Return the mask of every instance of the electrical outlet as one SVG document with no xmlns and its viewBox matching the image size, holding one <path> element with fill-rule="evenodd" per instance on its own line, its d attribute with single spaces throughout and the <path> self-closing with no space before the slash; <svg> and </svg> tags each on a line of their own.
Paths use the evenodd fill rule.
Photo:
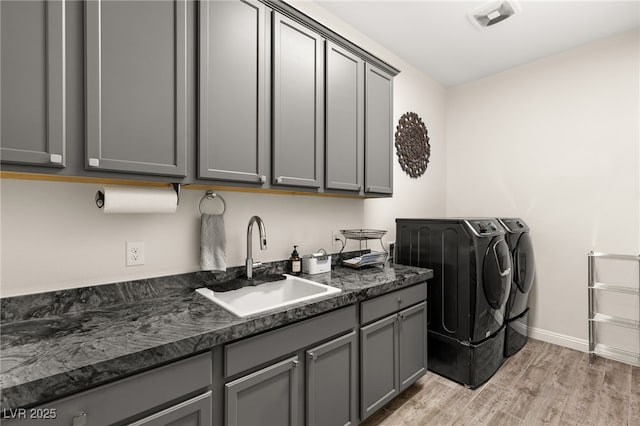
<svg viewBox="0 0 640 426">
<path fill-rule="evenodd" d="M 137 241 L 135 242 L 126 242 L 126 266 L 144 265 L 144 241 Z"/>
<path fill-rule="evenodd" d="M 332 230 L 331 233 L 331 245 L 334 246 L 341 247 L 343 243 L 342 237 L 340 232 L 337 230 Z"/>
</svg>

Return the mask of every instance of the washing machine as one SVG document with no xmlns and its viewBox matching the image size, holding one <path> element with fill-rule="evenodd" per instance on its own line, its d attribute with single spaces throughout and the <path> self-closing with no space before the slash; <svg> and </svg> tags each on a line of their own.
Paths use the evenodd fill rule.
<svg viewBox="0 0 640 426">
<path fill-rule="evenodd" d="M 505 356 L 509 357 L 516 353 L 526 344 L 528 337 L 528 320 L 529 308 L 528 303 L 529 293 L 533 286 L 535 278 L 535 261 L 529 226 L 521 218 L 498 218 L 500 223 L 507 232 L 505 238 L 510 249 L 513 267 L 511 288 L 506 307 L 505 348 Z"/>
<path fill-rule="evenodd" d="M 448 218 L 444 219 L 396 219 L 396 263 L 429 268 L 434 271 L 434 278 L 428 282 L 427 314 L 428 368 L 432 371 L 471 388 L 479 387 L 496 372 L 504 361 L 505 325 L 505 312 L 511 284 L 511 255 L 504 237 L 506 233 L 495 218 Z"/>
</svg>

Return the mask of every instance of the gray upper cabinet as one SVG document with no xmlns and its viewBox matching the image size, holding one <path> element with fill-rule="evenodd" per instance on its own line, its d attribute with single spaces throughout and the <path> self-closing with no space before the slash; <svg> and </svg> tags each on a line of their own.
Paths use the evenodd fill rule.
<svg viewBox="0 0 640 426">
<path fill-rule="evenodd" d="M 326 47 L 326 168 L 325 188 L 358 191 L 362 189 L 364 152 L 364 60 L 331 42 L 327 42 Z"/>
<path fill-rule="evenodd" d="M 322 187 L 324 134 L 324 39 L 318 34 L 274 11 L 273 16 L 273 93 L 273 107 L 272 116 L 273 126 L 272 171 L 274 184 L 291 185 L 316 188 Z"/>
<path fill-rule="evenodd" d="M 357 424 L 357 382 L 358 378 L 357 369 L 357 336 L 355 330 L 350 333 L 306 351 L 307 356 L 306 407 L 306 426 L 321 426 L 328 425 L 351 426 Z"/>
<path fill-rule="evenodd" d="M 187 184 L 226 182 L 236 186 L 377 197 L 392 194 L 392 77 L 399 71 L 282 1 L 272 0 L 191 1 L 187 0 L 0 0 L 0 157 L 4 170 L 65 176 L 140 179 Z"/>
<path fill-rule="evenodd" d="M 2 162 L 59 167 L 64 167 L 66 162 L 65 139 L 65 1 L 5 1 L 0 3 L 1 74 L 0 157 Z"/>
<path fill-rule="evenodd" d="M 266 87 L 265 68 L 266 60 L 265 47 L 266 9 L 263 4 L 251 0 L 247 1 L 200 1 L 200 23 L 199 152 L 198 178 L 260 183 L 266 181 L 265 150 L 267 133 L 265 129 Z"/>
<path fill-rule="evenodd" d="M 393 193 L 393 106 L 392 79 L 391 75 L 367 63 L 365 82 L 365 126 L 365 192 L 372 193 L 389 194 Z"/>
<path fill-rule="evenodd" d="M 101 170 L 186 177 L 187 75 L 186 33 L 187 29 L 186 0 L 164 1 L 137 1 L 93 0 L 85 2 L 86 136 L 86 167 L 91 170 Z"/>
</svg>

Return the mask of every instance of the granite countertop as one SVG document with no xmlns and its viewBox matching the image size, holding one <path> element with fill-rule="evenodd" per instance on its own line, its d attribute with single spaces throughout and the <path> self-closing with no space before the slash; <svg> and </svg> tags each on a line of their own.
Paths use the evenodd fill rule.
<svg viewBox="0 0 640 426">
<path fill-rule="evenodd" d="M 342 289 L 339 294 L 243 318 L 238 318 L 192 290 L 230 278 L 224 275 L 201 272 L 0 299 L 1 314 L 0 333 L 0 411 L 34 406 L 191 355 L 205 351 L 217 345 L 288 324 L 431 278 L 434 274 L 428 269 L 389 264 L 383 267 L 355 270 L 335 265 L 331 272 L 301 277 Z M 284 263 L 274 263 L 269 272 L 282 272 Z M 230 274 L 239 274 L 242 268 L 235 268 Z"/>
</svg>

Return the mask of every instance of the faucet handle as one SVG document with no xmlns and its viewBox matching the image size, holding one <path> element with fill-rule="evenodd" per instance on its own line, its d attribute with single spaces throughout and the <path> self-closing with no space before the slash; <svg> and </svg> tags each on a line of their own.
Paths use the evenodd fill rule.
<svg viewBox="0 0 640 426">
<path fill-rule="evenodd" d="M 253 268 L 256 268 L 262 266 L 262 262 L 253 262 L 252 265 Z"/>
</svg>

